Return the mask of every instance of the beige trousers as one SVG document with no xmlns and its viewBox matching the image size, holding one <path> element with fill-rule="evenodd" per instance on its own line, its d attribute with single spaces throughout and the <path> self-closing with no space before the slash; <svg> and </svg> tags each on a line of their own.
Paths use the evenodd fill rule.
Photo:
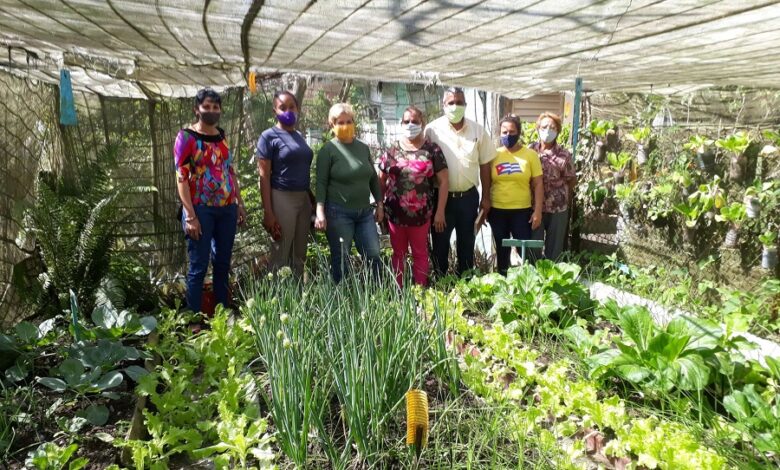
<svg viewBox="0 0 780 470">
<path fill-rule="evenodd" d="M 283 191 L 272 189 L 272 205 L 274 212 L 281 227 L 281 238 L 277 241 L 272 241 L 269 263 L 269 270 L 275 271 L 284 266 L 289 266 L 296 276 L 302 276 L 307 252 L 308 236 L 310 229 L 312 209 L 308 191 Z"/>
</svg>

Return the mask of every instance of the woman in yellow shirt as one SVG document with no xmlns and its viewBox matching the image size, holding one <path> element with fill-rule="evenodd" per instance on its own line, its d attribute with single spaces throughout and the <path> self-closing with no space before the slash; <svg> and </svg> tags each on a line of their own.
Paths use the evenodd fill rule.
<svg viewBox="0 0 780 470">
<path fill-rule="evenodd" d="M 502 240 L 508 238 L 526 240 L 532 238 L 532 231 L 540 226 L 542 219 L 542 209 L 544 194 L 542 176 L 542 168 L 539 156 L 535 151 L 524 147 L 520 144 L 520 119 L 511 113 L 501 120 L 501 147 L 497 149 L 497 154 L 492 163 L 492 182 L 491 189 L 492 207 L 488 215 L 496 246 L 497 256 L 497 268 L 500 273 L 506 275 L 510 262 L 510 248 L 502 248 Z"/>
</svg>

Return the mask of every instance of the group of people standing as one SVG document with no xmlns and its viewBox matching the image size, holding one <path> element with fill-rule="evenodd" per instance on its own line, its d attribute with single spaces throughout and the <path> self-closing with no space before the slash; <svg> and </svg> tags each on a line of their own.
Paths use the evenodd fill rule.
<svg viewBox="0 0 780 470">
<path fill-rule="evenodd" d="M 401 287 L 408 254 L 411 250 L 413 282 L 426 286 L 432 269 L 437 276 L 448 272 L 451 234 L 456 232 L 457 275 L 473 269 L 476 228 L 486 221 L 490 224 L 496 244 L 498 272 L 505 274 L 510 264 L 510 249 L 502 247 L 502 239 L 545 239 L 544 257 L 556 260 L 563 248 L 569 201 L 576 180 L 570 153 L 557 143 L 562 120 L 553 113 L 543 113 L 536 122 L 539 140 L 528 147 L 521 146 L 521 121 L 514 115 L 506 115 L 500 122 L 501 147 L 496 149 L 490 136 L 478 123 L 465 117 L 466 101 L 462 88 L 448 88 L 443 95 L 443 115 L 427 124 L 424 113 L 413 105 L 404 110 L 400 124 L 401 136 L 374 161 L 368 146 L 356 138 L 354 110 L 347 103 L 333 105 L 327 116 L 334 135 L 317 153 L 315 192 L 311 191 L 311 167 L 315 156 L 296 126 L 301 106 L 293 94 L 283 90 L 272 97 L 277 124 L 261 133 L 255 150 L 264 215 L 263 226 L 272 238 L 269 267 L 272 271 L 288 265 L 297 277 L 303 274 L 312 215 L 315 228 L 326 232 L 331 255 L 331 276 L 337 284 L 347 274 L 352 243 L 377 275 L 381 267 L 377 223 L 387 223 L 393 252 L 392 266 Z M 182 218 L 190 264 L 187 276 L 188 307 L 199 312 L 204 279 L 211 259 L 216 303 L 227 304 L 230 259 L 237 226 L 247 219 L 225 134 L 217 125 L 221 110 L 221 97 L 211 89 L 203 89 L 195 98 L 196 122 L 178 133 L 174 150 Z"/>
</svg>

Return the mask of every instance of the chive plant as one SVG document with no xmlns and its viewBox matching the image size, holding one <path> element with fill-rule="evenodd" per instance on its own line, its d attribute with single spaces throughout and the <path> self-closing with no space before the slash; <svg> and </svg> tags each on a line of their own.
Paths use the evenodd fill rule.
<svg viewBox="0 0 780 470">
<path fill-rule="evenodd" d="M 438 308 L 432 313 L 422 314 L 415 289 L 398 289 L 390 271 L 376 275 L 366 268 L 354 267 L 338 286 L 332 283 L 324 263 L 320 263 L 304 285 L 291 276 L 273 276 L 252 281 L 253 298 L 244 309 L 254 328 L 259 357 L 267 370 L 269 407 L 275 424 L 280 448 L 299 468 L 312 464 L 310 437 L 315 434 L 333 468 L 344 468 L 351 461 L 353 445 L 359 461 L 376 464 L 398 436 L 388 436 L 393 421 L 403 419 L 402 407 L 405 393 L 412 388 L 422 388 L 429 373 L 441 371 L 451 390 L 457 390 L 457 363 L 444 346 L 446 323 Z M 334 418 L 329 412 L 332 397 L 337 400 L 340 413 Z"/>
</svg>

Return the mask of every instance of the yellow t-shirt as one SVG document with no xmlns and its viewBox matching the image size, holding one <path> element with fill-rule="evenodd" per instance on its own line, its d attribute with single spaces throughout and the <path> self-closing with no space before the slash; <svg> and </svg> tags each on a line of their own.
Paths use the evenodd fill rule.
<svg viewBox="0 0 780 470">
<path fill-rule="evenodd" d="M 492 163 L 492 176 L 491 191 L 492 207 L 503 209 L 524 209 L 532 206 L 532 197 L 531 178 L 541 176 L 542 170 L 540 158 L 536 152 L 528 148 L 522 148 L 516 152 L 512 153 L 504 147 L 499 147 L 495 158 Z"/>
</svg>

